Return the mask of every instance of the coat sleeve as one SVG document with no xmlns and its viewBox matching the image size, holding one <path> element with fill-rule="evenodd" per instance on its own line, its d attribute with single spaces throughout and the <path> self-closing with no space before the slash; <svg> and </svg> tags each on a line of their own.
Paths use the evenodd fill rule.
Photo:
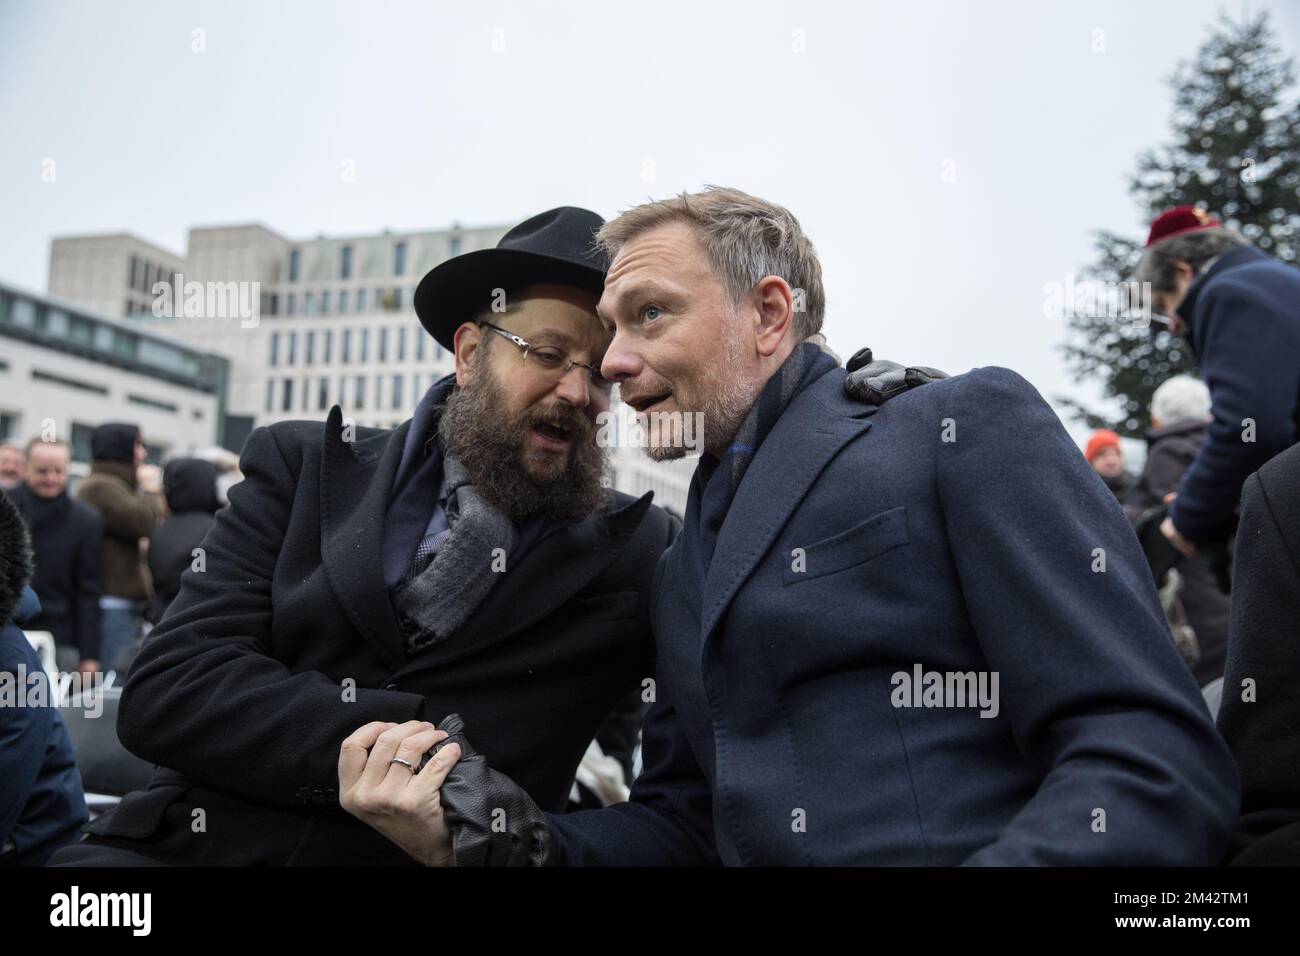
<svg viewBox="0 0 1300 956">
<path fill-rule="evenodd" d="M 669 699 L 671 689 L 661 672 L 656 681 L 656 698 L 648 710 L 642 728 L 642 773 L 633 784 L 629 801 L 600 809 L 564 814 L 547 814 L 556 835 L 559 864 L 573 866 L 631 866 L 718 865 L 713 833 L 711 789 L 678 722 L 676 713 Z M 652 593 L 658 594 L 664 561 L 662 556 L 653 579 Z M 669 532 L 672 541 L 681 524 L 674 522 Z"/>
<path fill-rule="evenodd" d="M 305 791 L 337 791 L 337 762 L 342 741 L 366 722 L 424 719 L 424 698 L 417 694 L 360 687 L 346 701 L 339 684 L 318 671 L 291 672 L 270 650 L 273 627 L 272 583 L 295 496 L 297 475 L 287 464 L 272 430 L 260 427 L 250 435 L 240 462 L 245 479 L 230 490 L 230 502 L 204 540 L 206 571 L 184 575 L 181 592 L 167 615 L 146 640 L 128 676 L 119 709 L 118 734 L 127 749 L 145 759 L 188 775 L 194 781 L 274 806 L 302 806 Z"/>
<path fill-rule="evenodd" d="M 1249 289 L 1237 282 L 1225 278 L 1206 290 L 1202 303 L 1206 313 L 1199 319 L 1201 336 L 1201 372 L 1211 394 L 1213 418 L 1200 451 L 1184 477 L 1170 514 L 1174 525 L 1191 542 L 1205 543 L 1227 534 L 1246 477 L 1295 441 L 1296 398 L 1300 387 L 1295 373 L 1279 365 L 1279 356 L 1289 356 L 1291 346 L 1279 317 L 1262 309 Z M 1253 440 L 1245 440 L 1249 423 L 1253 423 Z"/>
<path fill-rule="evenodd" d="M 954 384 L 942 413 L 955 425 L 955 439 L 938 450 L 937 479 L 948 539 L 973 628 L 991 670 L 999 674 L 999 699 L 1019 748 L 1042 773 L 1038 790 L 992 844 L 973 854 L 968 863 L 992 865 L 1122 865 L 1219 864 L 1227 847 L 1240 796 L 1232 760 L 1213 726 L 1193 678 L 1177 654 L 1163 618 L 1149 570 L 1135 536 L 1110 492 L 1085 462 L 1048 405 L 1024 379 L 1004 368 L 974 370 Z"/>
<path fill-rule="evenodd" d="M 141 492 L 131 492 L 120 486 L 114 487 L 107 484 L 88 483 L 82 485 L 79 496 L 82 501 L 95 508 L 103 521 L 103 535 L 132 542 L 151 536 L 162 517 L 162 510 L 158 496 Z"/>
<path fill-rule="evenodd" d="M 629 801 L 601 809 L 547 815 L 557 836 L 558 863 L 570 866 L 687 866 L 716 865 L 718 861 L 713 839 L 710 788 L 681 730 L 672 706 L 660 698 L 648 711 L 642 731 L 643 773 L 633 784 Z"/>
<path fill-rule="evenodd" d="M 75 555 L 75 582 L 74 607 L 77 645 L 82 659 L 98 660 L 100 652 L 100 621 L 101 571 L 103 526 L 99 515 L 90 508 L 86 508 Z"/>
<path fill-rule="evenodd" d="M 0 844 L 7 838 L 22 815 L 42 767 L 49 742 L 49 731 L 52 718 L 48 708 L 0 706 L 0 792 Z M 7 624 L 0 638 L 0 672 L 10 675 L 9 679 L 16 682 L 20 665 L 26 667 L 29 674 L 40 664 L 36 656 L 23 654 L 18 642 L 26 640 L 17 624 Z"/>
</svg>

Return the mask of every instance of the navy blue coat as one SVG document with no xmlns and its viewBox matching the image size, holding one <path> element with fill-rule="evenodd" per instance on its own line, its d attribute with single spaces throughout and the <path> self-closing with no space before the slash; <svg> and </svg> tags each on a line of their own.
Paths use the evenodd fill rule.
<svg viewBox="0 0 1300 956">
<path fill-rule="evenodd" d="M 1120 507 L 1033 387 L 1008 369 L 986 368 L 914 389 L 876 410 L 842 396 L 843 369 L 836 368 L 798 394 L 760 446 L 731 504 L 703 589 L 681 586 L 682 540 L 662 556 L 655 577 L 653 619 L 657 645 L 656 698 L 644 725 L 643 770 L 626 805 L 551 818 L 561 861 L 570 864 L 1214 864 L 1222 860 L 1238 810 L 1239 786 L 1233 763 L 1168 635 L 1145 559 Z M 895 707 L 895 673 L 998 671 L 999 707 L 996 717 L 980 717 L 978 709 Z M 804 571 L 796 570 L 795 548 L 804 550 Z M 702 607 L 682 597 L 702 589 Z"/>
<path fill-rule="evenodd" d="M 33 589 L 25 587 L 13 621 L 0 628 L 0 672 L 6 674 L 7 693 L 22 695 L 26 704 L 49 703 L 45 706 L 16 706 L 13 699 L 0 706 L 0 844 L 13 843 L 16 863 L 41 866 L 56 849 L 73 842 L 89 816 L 70 738 L 53 698 L 57 688 L 46 680 L 39 657 L 20 629 L 40 614 L 40 603 Z M 42 696 L 34 697 L 37 681 L 45 681 Z"/>
<path fill-rule="evenodd" d="M 1191 541 L 1206 542 L 1228 535 L 1245 478 L 1296 441 L 1300 412 L 1300 271 L 1250 246 L 1223 255 L 1190 289 L 1178 312 L 1188 320 L 1188 341 L 1199 362 L 1202 376 L 1211 392 L 1213 419 L 1204 445 L 1182 481 L 1170 513 L 1175 527 Z M 1243 441 L 1243 420 L 1254 420 L 1254 441 Z"/>
</svg>

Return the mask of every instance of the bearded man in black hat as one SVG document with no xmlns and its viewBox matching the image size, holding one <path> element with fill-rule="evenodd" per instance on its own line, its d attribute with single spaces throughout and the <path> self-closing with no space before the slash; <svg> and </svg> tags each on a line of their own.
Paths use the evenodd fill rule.
<svg viewBox="0 0 1300 956">
<path fill-rule="evenodd" d="M 598 372 L 609 339 L 594 311 L 606 270 L 592 243 L 602 219 L 585 209 L 561 208 L 538 215 L 508 232 L 497 247 L 447 260 L 423 278 L 415 306 L 424 328 L 455 355 L 456 371 L 430 388 L 410 420 L 392 430 L 347 427 L 337 406 L 325 422 L 287 421 L 254 431 L 243 450 L 240 482 L 204 543 L 206 569 L 186 572 L 180 593 L 134 663 L 122 698 L 117 730 L 127 749 L 161 766 L 151 784 L 90 825 L 86 841 L 61 853 L 56 864 L 431 864 L 430 828 L 415 810 L 437 812 L 438 760 L 421 769 L 422 756 L 447 735 L 430 722 L 455 711 L 474 721 L 477 743 L 543 807 L 562 810 L 582 754 L 612 710 L 654 672 L 647 614 L 652 570 L 677 528 L 652 502 L 604 489 L 605 457 L 595 440 L 597 416 L 610 405 L 610 385 Z"/>
</svg>

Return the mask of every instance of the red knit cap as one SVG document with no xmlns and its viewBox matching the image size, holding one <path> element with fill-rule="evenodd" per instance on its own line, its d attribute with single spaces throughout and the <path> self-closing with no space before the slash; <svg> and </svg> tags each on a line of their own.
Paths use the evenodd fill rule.
<svg viewBox="0 0 1300 956">
<path fill-rule="evenodd" d="M 1085 458 L 1090 463 L 1104 449 L 1111 446 L 1119 448 L 1121 440 L 1116 432 L 1106 429 L 1097 429 L 1090 437 L 1085 448 Z"/>
<path fill-rule="evenodd" d="M 1183 205 L 1171 209 L 1163 213 L 1153 223 L 1145 246 L 1150 247 L 1156 243 L 1174 236 L 1206 229 L 1222 227 L 1222 223 L 1199 207 L 1188 205 Z"/>
</svg>

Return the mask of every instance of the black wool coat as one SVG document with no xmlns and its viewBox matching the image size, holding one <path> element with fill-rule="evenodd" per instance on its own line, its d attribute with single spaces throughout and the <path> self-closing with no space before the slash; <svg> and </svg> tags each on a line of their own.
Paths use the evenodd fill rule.
<svg viewBox="0 0 1300 956">
<path fill-rule="evenodd" d="M 162 766 L 148 790 L 129 795 L 113 813 L 90 824 L 96 840 L 172 863 L 368 864 L 413 862 L 385 838 L 345 813 L 338 804 L 337 763 L 342 740 L 370 721 L 432 720 L 458 711 L 476 748 L 548 810 L 562 810 L 581 754 L 620 699 L 654 672 L 648 614 L 649 584 L 658 559 L 676 531 L 675 523 L 649 500 L 618 494 L 597 514 L 545 536 L 508 569 L 460 631 L 412 657 L 407 651 L 382 574 L 383 518 L 410 421 L 391 431 L 361 428 L 346 442 L 337 406 L 326 423 L 293 421 L 258 429 L 248 438 L 240 464 L 245 476 L 204 541 L 206 571 L 185 571 L 180 593 L 142 649 L 126 681 L 117 725 L 127 749 Z M 204 831 L 194 831 L 201 809 Z"/>
</svg>

